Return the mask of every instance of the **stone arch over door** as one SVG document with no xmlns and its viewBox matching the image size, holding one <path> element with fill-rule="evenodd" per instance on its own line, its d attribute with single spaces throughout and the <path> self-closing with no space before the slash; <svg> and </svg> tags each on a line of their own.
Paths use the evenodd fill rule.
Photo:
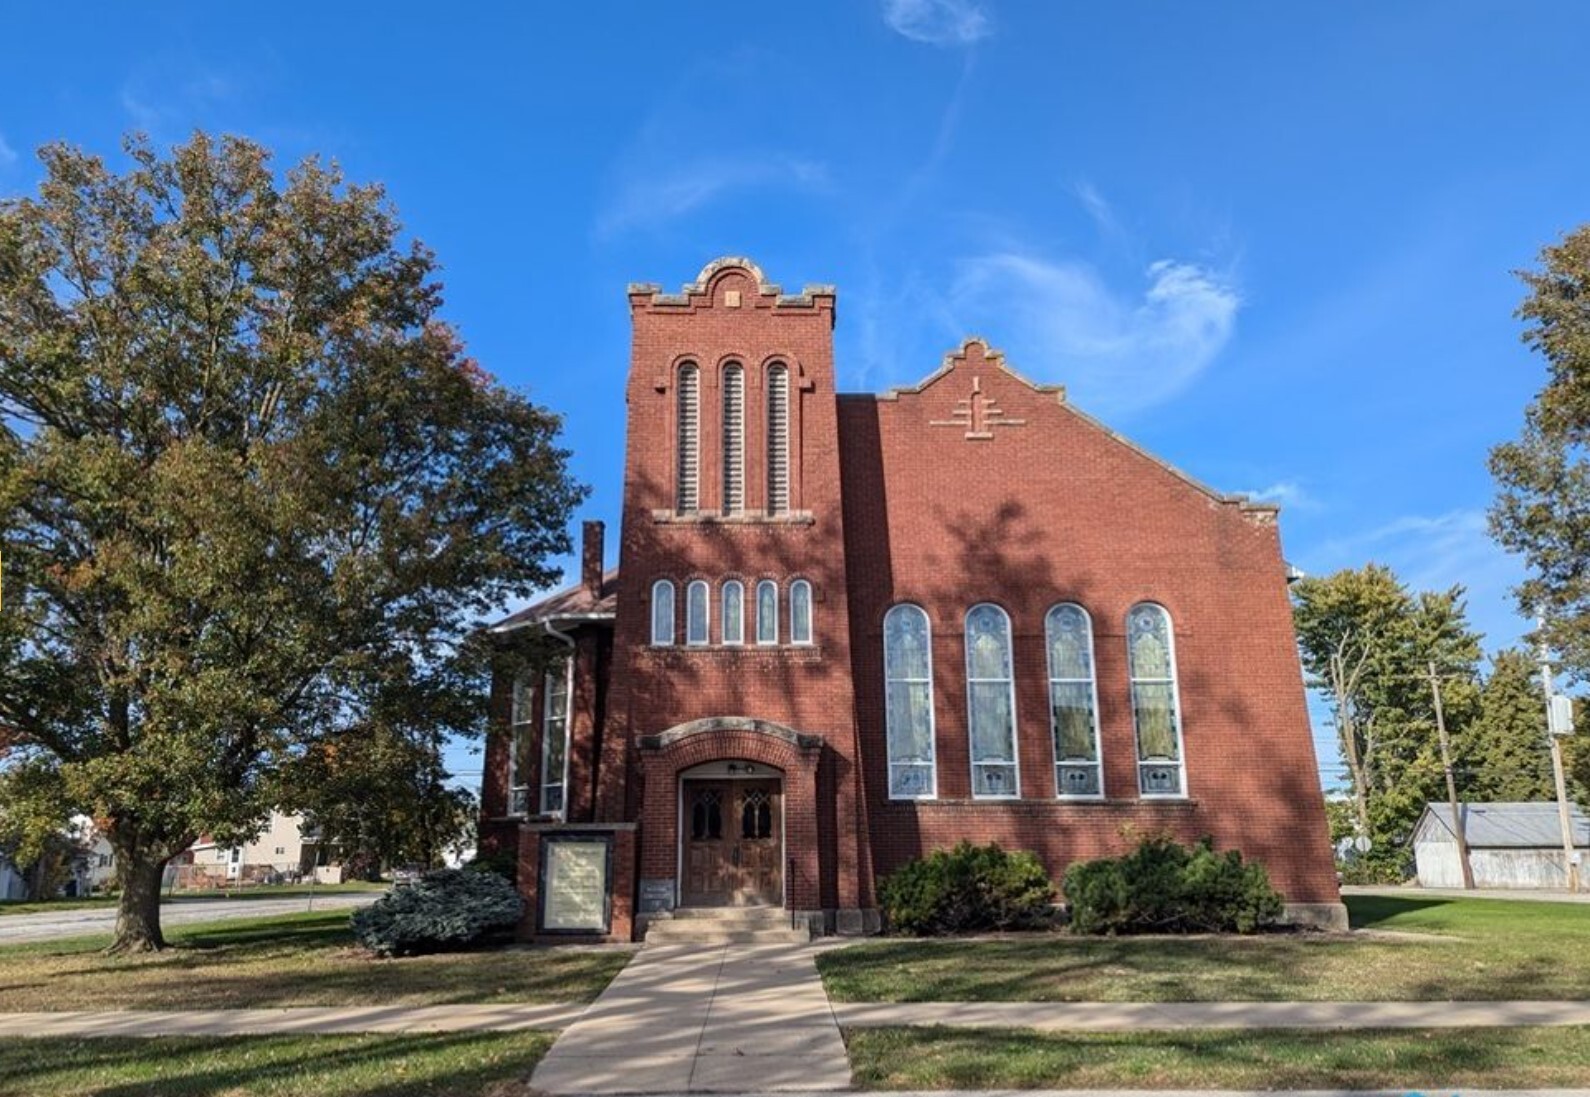
<svg viewBox="0 0 1590 1097">
<path fill-rule="evenodd" d="M 681 772 L 705 763 L 723 760 L 741 760 L 768 766 L 783 772 L 784 850 L 787 863 L 785 883 L 786 902 L 793 911 L 821 910 L 817 786 L 818 768 L 824 745 L 822 736 L 798 732 L 784 725 L 751 718 L 725 717 L 694 721 L 640 739 L 639 754 L 643 783 L 641 882 L 644 909 L 661 909 L 663 896 L 671 906 L 677 896 L 678 797 Z"/>
</svg>

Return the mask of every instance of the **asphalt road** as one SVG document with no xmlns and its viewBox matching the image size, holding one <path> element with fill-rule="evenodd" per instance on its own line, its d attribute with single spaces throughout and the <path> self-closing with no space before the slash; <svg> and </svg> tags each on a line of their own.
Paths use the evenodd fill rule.
<svg viewBox="0 0 1590 1097">
<path fill-rule="evenodd" d="M 98 908 L 0 916 L 0 945 L 25 943 L 96 934 L 108 934 L 113 930 L 116 916 L 115 907 Z M 308 895 L 288 898 L 235 900 L 178 900 L 162 903 L 161 920 L 163 927 L 185 924 L 303 912 L 311 909 Z M 313 910 L 350 909 L 367 905 L 381 896 L 381 892 L 359 892 L 313 896 Z"/>
</svg>

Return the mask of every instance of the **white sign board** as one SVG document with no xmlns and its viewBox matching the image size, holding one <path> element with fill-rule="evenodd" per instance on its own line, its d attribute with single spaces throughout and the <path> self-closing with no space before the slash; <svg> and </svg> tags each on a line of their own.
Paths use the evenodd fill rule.
<svg viewBox="0 0 1590 1097">
<path fill-rule="evenodd" d="M 608 927 L 606 915 L 608 847 L 605 842 L 548 839 L 546 847 L 543 930 L 582 930 L 602 932 Z"/>
<path fill-rule="evenodd" d="M 1574 725 L 1572 700 L 1568 695 L 1556 694 L 1550 698 L 1549 709 L 1549 730 L 1551 734 L 1561 736 L 1574 735 Z"/>
</svg>

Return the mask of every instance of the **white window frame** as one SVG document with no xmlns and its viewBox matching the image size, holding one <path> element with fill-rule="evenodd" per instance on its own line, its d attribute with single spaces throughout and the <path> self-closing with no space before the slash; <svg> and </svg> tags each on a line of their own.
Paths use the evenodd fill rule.
<svg viewBox="0 0 1590 1097">
<path fill-rule="evenodd" d="M 686 610 L 685 629 L 685 645 L 692 647 L 707 646 L 710 642 L 711 605 L 709 584 L 704 580 L 697 579 L 687 583 L 685 589 Z M 694 598 L 698 593 L 700 597 L 700 614 L 696 614 Z M 696 633 L 699 625 L 699 637 Z"/>
<path fill-rule="evenodd" d="M 726 646 L 743 646 L 745 635 L 745 587 L 741 581 L 732 579 L 724 582 L 720 594 L 721 617 L 720 628 L 720 640 Z M 731 617 L 729 593 L 733 589 L 737 594 L 737 613 Z"/>
<path fill-rule="evenodd" d="M 769 579 L 763 579 L 756 584 L 756 613 L 755 617 L 756 643 L 760 646 L 777 646 L 779 642 L 779 606 L 778 585 L 776 581 Z M 763 627 L 764 620 L 762 592 L 769 587 L 772 591 L 771 638 L 765 637 Z"/>
<path fill-rule="evenodd" d="M 963 646 L 965 650 L 968 755 L 970 764 L 971 790 L 973 799 L 996 800 L 1016 800 L 1021 798 L 1019 731 L 1014 680 L 1015 666 L 1012 623 L 1009 614 L 996 603 L 982 602 L 969 608 L 963 620 Z M 975 755 L 975 736 L 972 725 L 974 707 L 972 697 L 974 683 L 1005 681 L 1009 697 L 1011 762 L 979 762 Z M 998 612 L 1004 624 L 1006 656 L 1009 666 L 1009 677 L 1001 679 L 972 677 L 972 650 L 970 624 L 972 614 L 983 608 L 990 608 Z M 1009 764 L 1014 772 L 1014 787 L 1009 794 L 978 793 L 976 775 L 979 765 L 1002 766 Z"/>
<path fill-rule="evenodd" d="M 555 816 L 560 819 L 566 817 L 569 760 L 570 756 L 573 694 L 573 658 L 566 657 L 559 671 L 550 671 L 544 676 L 542 688 L 543 694 L 541 736 L 541 782 L 538 801 L 539 814 Z M 563 758 L 557 782 L 548 781 L 550 745 L 549 728 L 552 718 L 552 685 L 554 678 L 559 676 L 563 679 L 564 709 L 562 720 Z M 555 786 L 559 792 L 559 806 L 555 809 L 548 807 L 548 790 Z"/>
<path fill-rule="evenodd" d="M 907 602 L 894 605 L 885 613 L 883 625 L 885 740 L 887 764 L 888 799 L 903 801 L 930 800 L 937 798 L 936 725 L 936 708 L 934 691 L 932 619 L 922 606 Z M 888 692 L 890 684 L 896 681 L 926 685 L 928 700 L 928 765 L 930 779 L 927 792 L 916 795 L 896 795 L 893 777 L 896 766 L 919 766 L 925 764 L 917 762 L 895 762 L 890 747 L 893 738 L 890 734 Z M 889 675 L 889 654 L 888 650 L 889 618 L 901 611 L 913 611 L 921 617 L 926 633 L 927 675 L 925 679 L 910 678 L 892 679 Z"/>
<path fill-rule="evenodd" d="M 677 633 L 677 612 L 674 583 L 666 579 L 659 579 L 653 583 L 651 593 L 650 620 L 650 642 L 653 647 L 674 647 Z M 659 609 L 661 598 L 666 595 L 668 608 L 667 617 L 667 634 L 663 638 L 659 628 Z"/>
<path fill-rule="evenodd" d="M 790 584 L 789 595 L 789 635 L 791 645 L 810 646 L 814 644 L 815 625 L 814 618 L 814 601 L 812 584 L 806 579 L 797 579 Z M 804 637 L 796 635 L 796 625 L 798 618 L 796 611 L 797 595 L 804 594 L 806 606 L 806 634 Z"/>
<path fill-rule="evenodd" d="M 535 734 L 535 719 L 530 702 L 529 672 L 521 671 L 515 676 L 511 701 L 508 779 L 506 814 L 510 817 L 524 817 L 528 815 L 529 787 L 524 781 L 521 764 L 521 754 L 527 741 L 526 736 Z"/>
<path fill-rule="evenodd" d="M 1051 747 L 1054 754 L 1054 779 L 1057 799 L 1072 800 L 1102 800 L 1106 798 L 1097 680 L 1096 648 L 1093 621 L 1085 607 L 1075 602 L 1062 602 L 1050 607 L 1044 618 L 1044 636 L 1049 694 L 1047 700 L 1050 715 Z M 1077 766 L 1088 764 L 1071 761 L 1062 761 L 1059 756 L 1058 728 L 1055 724 L 1053 693 L 1056 684 L 1076 684 L 1083 679 L 1057 677 L 1053 663 L 1053 645 L 1050 636 L 1050 618 L 1056 611 L 1072 607 L 1081 613 L 1085 627 L 1087 642 L 1087 657 L 1090 674 L 1087 680 L 1089 686 L 1093 743 L 1095 759 L 1092 765 L 1097 774 L 1098 793 L 1073 796 L 1064 792 L 1060 776 L 1061 765 Z"/>
<path fill-rule="evenodd" d="M 1133 604 L 1126 616 L 1126 639 L 1131 709 L 1133 718 L 1133 748 L 1139 796 L 1144 799 L 1183 800 L 1189 799 L 1182 706 L 1179 690 L 1179 676 L 1174 618 L 1166 607 L 1154 601 L 1144 601 Z M 1151 607 L 1159 611 L 1165 623 L 1170 692 L 1173 709 L 1171 714 L 1176 738 L 1177 758 L 1174 764 L 1179 771 L 1178 778 L 1179 791 L 1173 793 L 1145 791 L 1143 787 L 1143 771 L 1145 767 L 1164 767 L 1172 763 L 1143 760 L 1137 714 L 1136 689 L 1138 682 L 1163 683 L 1167 678 L 1138 678 L 1133 662 L 1131 617 L 1144 607 Z"/>
</svg>

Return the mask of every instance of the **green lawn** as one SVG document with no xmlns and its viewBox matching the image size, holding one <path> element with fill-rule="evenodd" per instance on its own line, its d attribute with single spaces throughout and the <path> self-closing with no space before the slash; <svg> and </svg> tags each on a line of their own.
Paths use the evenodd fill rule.
<svg viewBox="0 0 1590 1097">
<path fill-rule="evenodd" d="M 1590 999 L 1590 905 L 1475 899 L 1350 897 L 1346 899 L 1354 928 L 1400 933 L 1351 935 L 1281 934 L 1246 937 L 1075 937 L 1058 933 L 975 940 L 892 940 L 871 942 L 820 954 L 817 963 L 832 997 L 844 1001 L 1169 1001 Z"/>
<path fill-rule="evenodd" d="M 390 1097 L 426 1095 L 453 1097 L 514 1097 L 531 1093 L 525 1080 L 555 1038 L 551 1033 L 530 1032 L 506 1034 L 438 1034 L 363 1036 L 290 1036 L 235 1038 L 166 1038 L 22 1039 L 0 1043 L 0 1097 L 154 1097 Z"/>
<path fill-rule="evenodd" d="M 1042 1033 L 1026 1030 L 927 1028 L 852 1029 L 846 1033 L 855 1083 L 861 1089 L 1197 1088 L 1204 1089 L 1380 1089 L 1413 1090 L 1582 1086 L 1590 1076 L 1590 1027 L 1324 1031 L 1164 1031 L 1111 1034 Z"/>
<path fill-rule="evenodd" d="M 351 882 L 334 885 L 263 885 L 219 890 L 177 891 L 166 896 L 164 902 L 171 903 L 286 898 L 385 891 L 391 886 L 385 883 Z M 116 896 L 97 896 L 80 899 L 57 899 L 38 901 L 0 900 L 0 916 L 22 914 L 49 913 L 85 909 L 114 908 L 118 901 Z"/>
<path fill-rule="evenodd" d="M 89 937 L 0 948 L 0 1009 L 11 1011 L 121 1009 L 213 1009 L 281 1006 L 367 1005 L 423 1005 L 474 1002 L 584 1002 L 593 999 L 629 960 L 631 952 L 616 948 L 505 948 L 385 960 L 375 959 L 353 946 L 346 910 L 171 927 L 166 936 L 174 947 L 157 954 L 116 957 L 101 954 L 109 937 Z"/>
</svg>

